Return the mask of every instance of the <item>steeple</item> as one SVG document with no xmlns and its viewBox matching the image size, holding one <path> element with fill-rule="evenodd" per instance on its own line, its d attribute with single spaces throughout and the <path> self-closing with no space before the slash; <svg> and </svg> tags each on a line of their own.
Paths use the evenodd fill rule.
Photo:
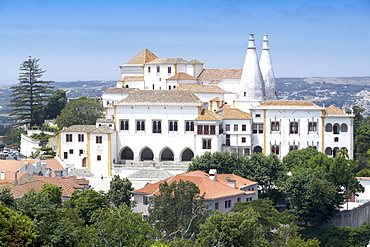
<svg viewBox="0 0 370 247">
<path fill-rule="evenodd" d="M 258 101 L 260 102 L 265 100 L 265 87 L 263 79 L 259 65 L 254 40 L 254 34 L 250 34 L 249 41 L 242 73 L 240 82 L 240 86 L 239 99 L 245 101 Z"/>
<path fill-rule="evenodd" d="M 278 96 L 276 90 L 276 84 L 270 55 L 269 50 L 268 40 L 268 36 L 266 33 L 263 38 L 263 43 L 261 55 L 260 60 L 260 67 L 265 86 L 266 100 L 274 100 L 278 99 Z"/>
</svg>

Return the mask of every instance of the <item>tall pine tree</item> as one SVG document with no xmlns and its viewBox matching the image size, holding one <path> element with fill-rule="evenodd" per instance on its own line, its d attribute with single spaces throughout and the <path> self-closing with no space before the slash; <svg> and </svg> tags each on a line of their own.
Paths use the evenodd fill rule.
<svg viewBox="0 0 370 247">
<path fill-rule="evenodd" d="M 41 68 L 40 68 L 38 63 L 39 59 L 29 57 L 29 59 L 23 62 L 20 66 L 19 84 L 11 87 L 13 91 L 12 98 L 8 106 L 12 108 L 10 115 L 15 117 L 10 120 L 16 122 L 13 126 L 29 125 L 30 126 L 41 126 L 44 119 L 44 105 L 51 92 L 53 87 L 49 85 L 54 81 L 43 81 L 39 80 L 43 75 L 45 71 Z"/>
</svg>

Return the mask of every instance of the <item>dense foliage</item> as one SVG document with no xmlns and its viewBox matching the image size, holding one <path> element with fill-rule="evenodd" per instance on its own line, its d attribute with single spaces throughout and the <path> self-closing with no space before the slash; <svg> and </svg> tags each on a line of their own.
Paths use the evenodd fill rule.
<svg viewBox="0 0 370 247">
<path fill-rule="evenodd" d="M 56 123 L 59 128 L 68 127 L 72 125 L 95 125 L 97 119 L 104 117 L 104 109 L 101 103 L 97 100 L 85 97 L 81 97 L 78 99 L 69 101 L 56 119 Z"/>
</svg>

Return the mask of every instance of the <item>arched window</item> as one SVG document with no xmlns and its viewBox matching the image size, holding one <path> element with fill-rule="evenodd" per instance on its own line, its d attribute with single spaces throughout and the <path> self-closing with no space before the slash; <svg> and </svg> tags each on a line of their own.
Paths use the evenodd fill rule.
<svg viewBox="0 0 370 247">
<path fill-rule="evenodd" d="M 181 161 L 191 161 L 191 160 L 194 156 L 193 150 L 192 152 L 191 150 L 187 148 L 187 149 L 184 150 L 181 156 Z"/>
<path fill-rule="evenodd" d="M 164 150 L 163 151 L 161 155 L 161 159 L 159 160 L 164 161 L 173 161 L 174 159 L 174 155 L 172 151 L 168 148 L 167 148 Z"/>
<path fill-rule="evenodd" d="M 327 132 L 332 132 L 332 124 L 328 123 L 327 125 L 326 123 L 325 130 Z"/>
<path fill-rule="evenodd" d="M 328 146 L 325 150 L 325 154 L 329 156 L 333 155 L 332 154 L 332 149 L 329 147 Z"/>
<path fill-rule="evenodd" d="M 339 134 L 340 128 L 339 124 L 334 124 L 333 129 L 333 133 L 335 134 Z"/>
<path fill-rule="evenodd" d="M 255 148 L 254 146 L 253 152 L 256 153 L 262 153 L 262 147 L 258 146 L 256 146 Z"/>
<path fill-rule="evenodd" d="M 142 161 L 147 160 L 153 160 L 154 156 L 152 151 L 148 148 L 146 148 L 142 151 L 141 155 L 141 159 Z"/>
<path fill-rule="evenodd" d="M 348 127 L 347 124 L 343 123 L 341 126 L 341 132 L 347 132 L 348 131 Z"/>
<path fill-rule="evenodd" d="M 129 148 L 127 147 L 123 149 L 121 153 L 121 159 L 124 160 L 133 160 L 134 155 L 133 154 L 132 150 Z"/>
</svg>

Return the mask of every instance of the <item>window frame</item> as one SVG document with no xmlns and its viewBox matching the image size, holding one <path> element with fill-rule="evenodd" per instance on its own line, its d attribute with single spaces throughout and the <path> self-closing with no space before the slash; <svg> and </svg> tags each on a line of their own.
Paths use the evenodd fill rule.
<svg viewBox="0 0 370 247">
<path fill-rule="evenodd" d="M 78 142 L 84 142 L 84 134 L 78 134 Z"/>
<path fill-rule="evenodd" d="M 202 141 L 202 149 L 208 149 L 206 150 L 211 149 L 212 149 L 212 139 L 208 138 L 203 138 Z"/>
<path fill-rule="evenodd" d="M 102 136 L 96 136 L 96 144 L 102 144 L 102 138 L 103 140 Z"/>
<path fill-rule="evenodd" d="M 293 121 L 289 123 L 289 131 L 290 129 L 289 133 L 292 134 L 299 134 L 299 123 L 297 121 Z"/>
</svg>

